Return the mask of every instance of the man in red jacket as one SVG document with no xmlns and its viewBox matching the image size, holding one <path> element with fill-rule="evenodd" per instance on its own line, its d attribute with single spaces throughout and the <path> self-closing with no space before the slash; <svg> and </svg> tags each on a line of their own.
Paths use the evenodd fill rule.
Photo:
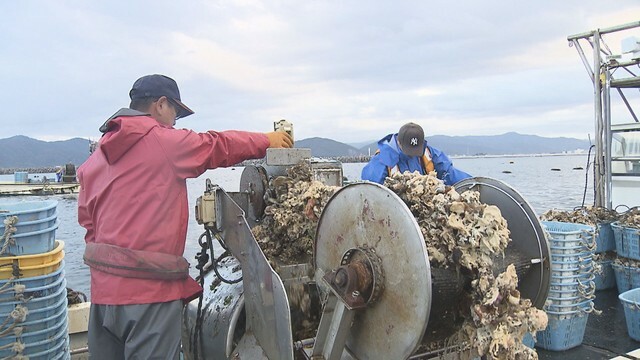
<svg viewBox="0 0 640 360">
<path fill-rule="evenodd" d="M 78 170 L 78 178 L 81 186 L 78 201 L 78 222 L 86 229 L 84 262 L 90 266 L 92 300 L 89 323 L 89 349 L 92 359 L 178 359 L 180 350 L 180 328 L 183 303 L 197 297 L 203 289 L 188 274 L 189 263 L 182 257 L 185 246 L 188 218 L 186 179 L 197 177 L 209 169 L 234 165 L 244 160 L 264 157 L 268 147 L 292 147 L 292 138 L 284 132 L 261 133 L 234 131 L 196 133 L 190 130 L 173 128 L 177 119 L 193 114 L 192 110 L 182 103 L 176 82 L 172 78 L 157 74 L 142 77 L 135 82 L 130 92 L 131 108 L 119 110 L 101 126 L 100 131 L 104 133 L 96 150 Z"/>
</svg>

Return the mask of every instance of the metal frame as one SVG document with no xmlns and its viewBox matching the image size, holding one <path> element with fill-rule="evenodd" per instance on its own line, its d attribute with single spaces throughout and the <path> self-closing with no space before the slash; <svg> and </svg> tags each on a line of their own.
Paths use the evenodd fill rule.
<svg viewBox="0 0 640 360">
<path fill-rule="evenodd" d="M 629 67 L 640 65 L 640 60 L 626 62 L 622 63 L 606 57 L 613 55 L 603 38 L 605 34 L 615 33 L 640 27 L 640 21 L 629 23 L 568 36 L 569 45 L 575 47 L 592 81 L 594 89 L 594 102 L 596 137 L 595 142 L 596 153 L 594 162 L 595 170 L 594 188 L 595 192 L 595 206 L 612 208 L 612 189 L 611 156 L 612 137 L 611 126 L 611 88 L 616 89 L 618 94 L 621 98 L 634 121 L 638 124 L 638 117 L 620 88 L 640 88 L 640 77 L 631 71 Z M 580 40 L 591 45 L 593 52 L 591 64 L 582 48 Z M 631 75 L 622 79 L 615 79 L 613 73 L 617 70 L 622 70 Z"/>
<path fill-rule="evenodd" d="M 253 359 L 263 358 L 260 354 L 266 355 L 269 359 L 293 360 L 293 343 L 291 326 L 289 302 L 281 279 L 268 262 L 252 234 L 243 211 L 224 190 L 218 188 L 215 194 L 217 223 L 228 248 L 241 264 L 242 269 L 244 297 L 246 316 L 246 331 L 235 351 L 242 357 Z"/>
</svg>

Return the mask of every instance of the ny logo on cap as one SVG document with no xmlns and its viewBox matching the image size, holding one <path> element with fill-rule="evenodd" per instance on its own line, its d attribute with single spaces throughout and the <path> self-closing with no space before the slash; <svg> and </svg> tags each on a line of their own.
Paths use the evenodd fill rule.
<svg viewBox="0 0 640 360">
<path fill-rule="evenodd" d="M 418 139 L 415 137 L 413 137 L 412 139 L 411 137 L 410 144 L 413 146 L 417 146 L 418 144 Z"/>
</svg>

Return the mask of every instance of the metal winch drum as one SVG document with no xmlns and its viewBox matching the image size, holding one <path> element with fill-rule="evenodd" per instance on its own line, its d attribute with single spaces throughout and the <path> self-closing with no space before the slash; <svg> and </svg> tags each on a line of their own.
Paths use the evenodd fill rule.
<svg viewBox="0 0 640 360">
<path fill-rule="evenodd" d="M 307 263 L 292 267 L 279 276 L 257 274 L 254 263 L 263 261 L 258 256 L 249 261 L 244 254 L 228 260 L 219 268 L 220 275 L 235 279 L 242 273 L 245 281 L 235 284 L 221 283 L 213 273 L 206 275 L 200 320 L 197 324 L 198 301 L 194 300 L 185 309 L 183 336 L 184 358 L 194 358 L 194 344 L 198 344 L 198 357 L 207 359 L 228 358 L 241 348 L 264 347 L 269 320 L 291 322 L 288 306 L 279 306 L 277 302 L 261 304 L 256 301 L 256 296 L 267 302 L 264 289 L 276 288 L 270 296 L 277 298 L 279 283 L 286 291 L 290 285 L 304 283 L 318 288 L 324 309 L 315 340 L 296 342 L 296 347 L 315 341 L 313 355 L 323 358 L 359 359 L 392 358 L 427 358 L 429 354 L 420 354 L 421 345 L 438 343 L 453 333 L 457 325 L 452 309 L 470 279 L 455 271 L 431 267 L 420 227 L 404 202 L 388 188 L 374 183 L 362 182 L 344 186 L 334 194 L 325 207 L 319 220 L 313 254 L 312 268 Z M 504 271 L 508 264 L 515 264 L 522 298 L 530 298 L 534 306 L 541 308 L 546 300 L 550 284 L 549 248 L 536 214 L 525 200 L 514 190 L 504 183 L 494 179 L 477 177 L 464 180 L 454 186 L 459 193 L 470 190 L 479 191 L 481 202 L 498 207 L 507 221 L 512 241 L 504 253 L 494 259 L 496 273 Z M 243 208 L 249 224 L 259 222 L 261 208 L 269 170 L 248 167 L 246 179 L 257 179 L 261 181 L 241 184 L 242 194 L 232 194 L 228 197 Z M 286 344 L 276 344 L 261 352 L 245 352 L 241 358 L 294 358 Z M 230 249 L 233 254 L 258 251 L 248 242 L 242 242 L 246 248 Z M 255 334 L 254 344 L 244 338 L 244 332 Z M 225 217 L 225 205 L 217 207 L 218 216 Z M 199 339 L 194 340 L 194 328 L 200 325 Z M 222 238 L 236 238 L 229 230 Z"/>
</svg>

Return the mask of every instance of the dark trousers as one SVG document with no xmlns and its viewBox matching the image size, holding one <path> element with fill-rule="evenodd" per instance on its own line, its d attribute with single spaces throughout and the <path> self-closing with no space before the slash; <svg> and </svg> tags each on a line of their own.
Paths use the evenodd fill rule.
<svg viewBox="0 0 640 360">
<path fill-rule="evenodd" d="M 170 302 L 135 305 L 101 305 L 91 304 L 88 332 L 88 343 L 91 360 L 115 360 L 122 359 L 133 360 L 170 359 L 175 360 L 179 359 L 181 341 L 182 300 L 178 300 Z"/>
</svg>

